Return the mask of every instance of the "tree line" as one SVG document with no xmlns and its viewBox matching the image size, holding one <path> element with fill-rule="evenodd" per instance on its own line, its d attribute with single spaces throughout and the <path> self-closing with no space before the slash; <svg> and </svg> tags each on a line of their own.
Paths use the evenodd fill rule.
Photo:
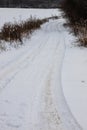
<svg viewBox="0 0 87 130">
<path fill-rule="evenodd" d="M 50 7 L 58 7 L 59 1 L 61 0 L 0 0 L 0 6 L 3 7 L 47 7 L 45 8 Z"/>
</svg>

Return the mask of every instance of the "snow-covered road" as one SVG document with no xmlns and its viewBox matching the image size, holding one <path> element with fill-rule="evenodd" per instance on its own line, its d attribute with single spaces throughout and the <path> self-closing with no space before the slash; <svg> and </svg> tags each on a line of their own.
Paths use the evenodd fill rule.
<svg viewBox="0 0 87 130">
<path fill-rule="evenodd" d="M 66 103 L 65 99 L 63 95 L 61 81 L 61 71 L 65 48 L 64 42 L 66 42 L 65 39 L 65 35 L 66 31 L 62 25 L 61 18 L 60 20 L 56 20 L 52 21 L 52 20 L 48 23 L 44 24 L 41 29 L 35 32 L 27 45 L 16 51 L 10 52 L 13 55 L 8 54 L 6 59 L 6 55 L 4 59 L 2 58 L 4 54 L 0 56 L 2 64 L 0 64 L 0 130 L 81 130 L 80 126 L 78 124 L 71 113 Z M 8 57 L 9 60 L 5 61 Z"/>
</svg>

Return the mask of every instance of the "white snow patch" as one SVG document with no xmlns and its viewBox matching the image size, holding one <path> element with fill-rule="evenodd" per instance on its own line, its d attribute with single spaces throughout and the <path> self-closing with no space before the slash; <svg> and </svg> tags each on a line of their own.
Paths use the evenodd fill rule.
<svg viewBox="0 0 87 130">
<path fill-rule="evenodd" d="M 64 94 L 65 97 L 68 104 L 70 108 L 72 113 L 81 126 L 82 126 L 83 130 L 87 130 L 87 115 L 86 117 L 87 109 L 87 102 L 86 104 L 87 98 L 87 49 L 85 48 L 76 47 L 76 46 L 70 44 L 72 43 L 68 41 L 68 37 L 67 39 L 68 43 L 66 46 L 66 51 L 63 63 L 62 76 L 62 83 Z M 71 39 L 73 43 L 72 36 L 71 38 Z"/>
</svg>

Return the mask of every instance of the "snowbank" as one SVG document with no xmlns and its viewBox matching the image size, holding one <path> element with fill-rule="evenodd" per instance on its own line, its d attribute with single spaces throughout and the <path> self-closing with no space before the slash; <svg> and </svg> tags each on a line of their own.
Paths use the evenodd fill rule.
<svg viewBox="0 0 87 130">
<path fill-rule="evenodd" d="M 72 113 L 76 119 L 83 128 L 83 130 L 87 130 L 87 115 L 86 117 L 87 109 L 87 50 L 86 48 L 82 48 L 74 46 L 71 45 L 71 41 L 70 43 L 68 40 L 67 44 L 68 42 L 70 45 L 66 47 L 66 51 L 63 65 L 62 76 L 62 83 L 63 87 L 64 95 L 69 106 Z"/>
</svg>

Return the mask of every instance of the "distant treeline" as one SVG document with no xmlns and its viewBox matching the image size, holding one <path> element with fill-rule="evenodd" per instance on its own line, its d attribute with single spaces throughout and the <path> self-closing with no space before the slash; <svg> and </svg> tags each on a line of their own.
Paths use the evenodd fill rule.
<svg viewBox="0 0 87 130">
<path fill-rule="evenodd" d="M 29 8 L 27 7 L 38 8 L 55 8 L 59 6 L 60 0 L 0 0 L 0 7 L 18 7 L 21 8 L 19 7 L 23 8 L 21 7 Z"/>
</svg>

